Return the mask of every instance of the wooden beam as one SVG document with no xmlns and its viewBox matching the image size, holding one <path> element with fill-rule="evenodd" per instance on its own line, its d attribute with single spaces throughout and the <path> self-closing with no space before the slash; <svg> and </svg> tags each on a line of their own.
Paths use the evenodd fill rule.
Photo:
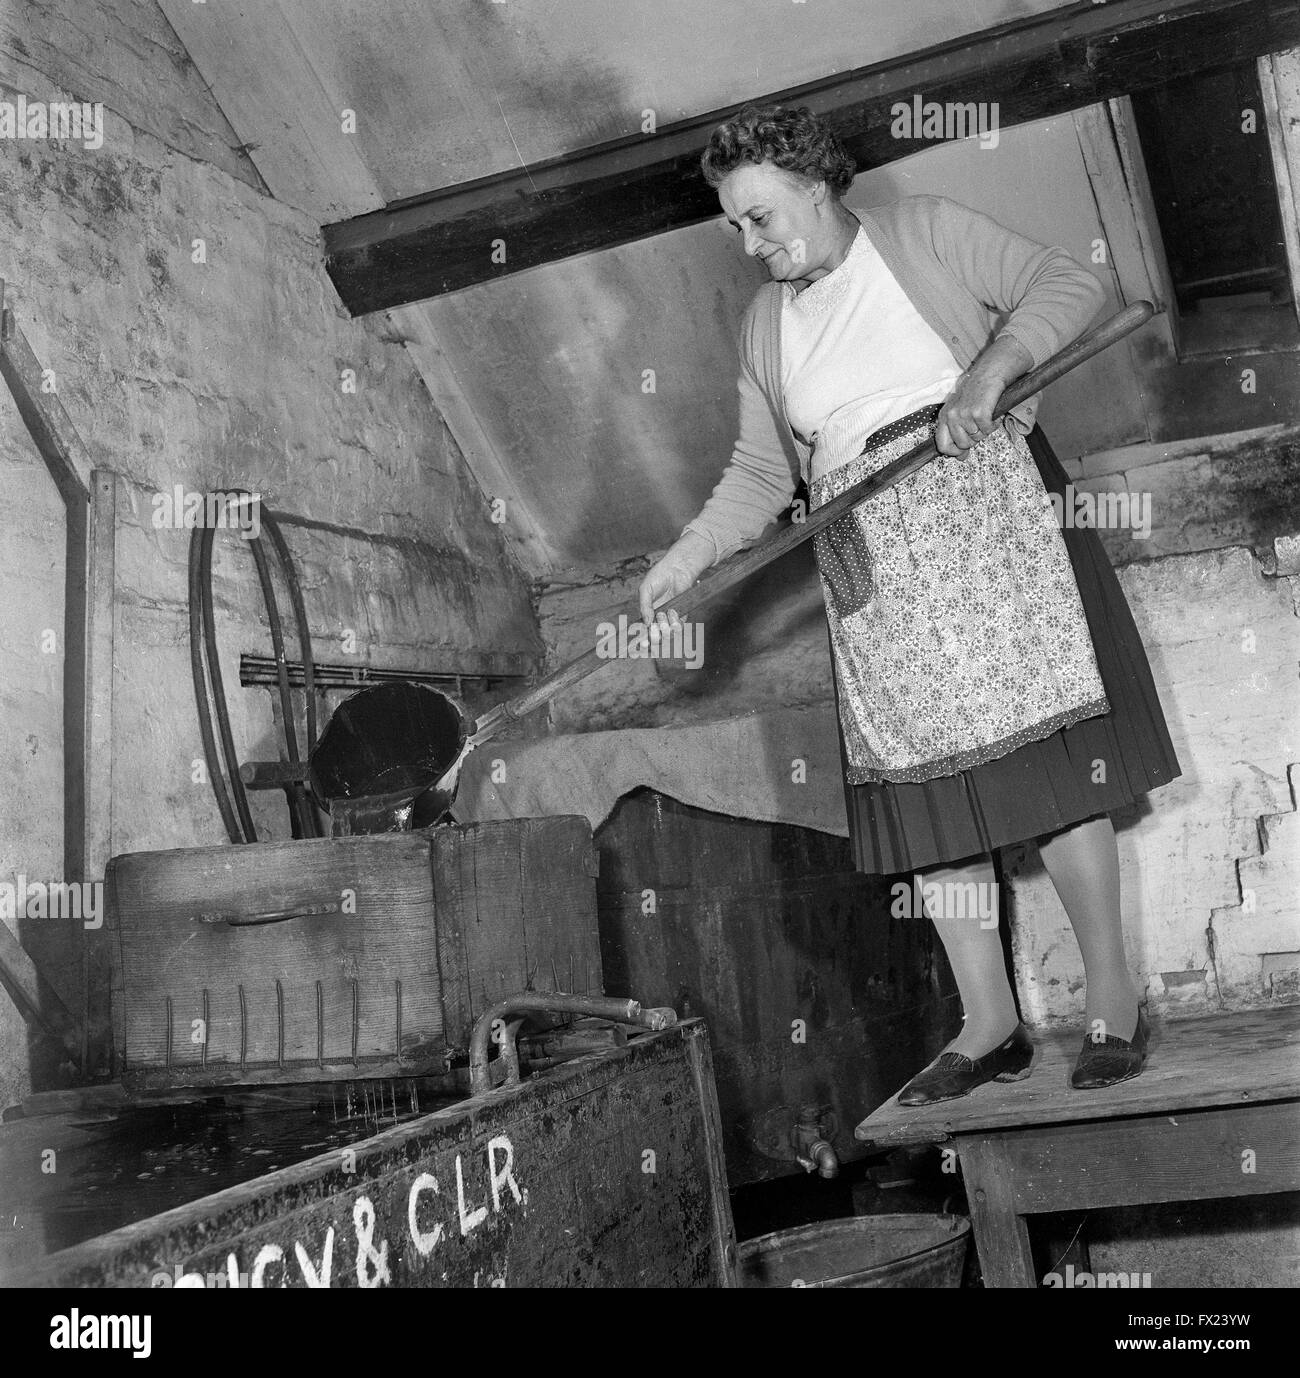
<svg viewBox="0 0 1300 1378">
<path fill-rule="evenodd" d="M 84 777 L 83 871 L 87 877 L 102 877 L 112 854 L 113 763 L 115 742 L 113 728 L 116 627 L 116 539 L 119 479 L 112 470 L 96 469 L 92 473 L 90 522 L 87 540 L 87 588 L 85 618 Z"/>
<path fill-rule="evenodd" d="M 57 393 L 57 380 L 51 372 L 52 386 L 43 385 L 48 372 L 43 369 L 12 313 L 5 305 L 4 281 L 0 279 L 0 374 L 9 386 L 20 414 L 65 503 L 88 501 L 91 466 L 87 452 Z"/>
<path fill-rule="evenodd" d="M 91 682 L 88 642 L 88 592 L 91 563 L 92 470 L 87 450 L 57 394 L 57 377 L 43 368 L 4 302 L 4 282 L 0 279 L 0 374 L 10 389 L 18 411 L 65 505 L 65 556 L 62 689 L 63 693 L 64 815 L 63 866 L 65 880 L 92 879 L 103 872 L 91 869 L 88 842 L 91 812 L 89 802 Z M 111 681 L 97 687 L 98 698 L 111 693 Z"/>
<path fill-rule="evenodd" d="M 718 216 L 716 196 L 699 175 L 698 160 L 713 127 L 737 108 L 732 106 L 665 127 L 654 135 L 624 139 L 403 201 L 324 228 L 327 268 L 345 305 L 355 316 L 429 298 L 561 259 L 621 244 Z M 1195 72 L 1286 49 L 1300 43 L 1300 0 L 1116 0 L 1108 5 L 1078 4 L 998 27 L 915 54 L 756 98 L 805 104 L 828 119 L 864 171 L 932 146 L 938 140 L 894 137 L 892 107 L 898 102 L 997 102 L 1000 128 L 1072 111 Z"/>
<path fill-rule="evenodd" d="M 1300 159 L 1291 153 L 1298 131 L 1294 111 L 1295 96 L 1290 94 L 1300 73 L 1300 53 L 1262 57 L 1258 63 L 1261 91 L 1280 208 L 1286 254 L 1293 299 L 1300 299 L 1300 210 L 1296 194 L 1300 186 L 1292 170 L 1300 171 Z"/>
<path fill-rule="evenodd" d="M 85 1066 L 83 1046 L 84 1029 L 54 988 L 42 974 L 4 920 L 0 918 L 0 987 L 5 990 L 26 1022 L 58 1040 L 79 1065 Z"/>
</svg>

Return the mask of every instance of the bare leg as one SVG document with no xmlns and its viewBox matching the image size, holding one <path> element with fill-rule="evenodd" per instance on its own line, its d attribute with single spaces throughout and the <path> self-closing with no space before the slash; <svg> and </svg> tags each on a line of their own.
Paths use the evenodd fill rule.
<svg viewBox="0 0 1300 1378">
<path fill-rule="evenodd" d="M 1012 1034 L 1019 1021 L 1007 974 L 997 926 L 998 905 L 992 860 L 986 856 L 924 873 L 922 887 L 925 906 L 940 937 L 957 981 L 965 1018 L 961 1032 L 945 1051 L 954 1051 L 976 1059 L 994 1050 Z"/>
<path fill-rule="evenodd" d="M 1129 972 L 1122 935 L 1118 854 L 1114 831 L 1109 817 L 1105 816 L 1073 826 L 1038 842 L 1042 859 L 1071 923 L 1083 959 L 1086 981 L 1087 1033 L 1094 1031 L 1094 1021 L 1103 1021 L 1102 1034 L 1131 1040 L 1137 1026 L 1138 1002 Z"/>
</svg>

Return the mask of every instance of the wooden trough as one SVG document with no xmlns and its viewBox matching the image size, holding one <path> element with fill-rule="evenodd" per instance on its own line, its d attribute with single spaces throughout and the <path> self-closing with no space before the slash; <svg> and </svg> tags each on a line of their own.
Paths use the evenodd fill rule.
<svg viewBox="0 0 1300 1378">
<path fill-rule="evenodd" d="M 123 1185 L 117 1206 L 144 1216 L 0 1275 L 0 1283 L 87 1288 L 146 1286 L 351 1287 L 596 1286 L 689 1287 L 734 1285 L 735 1250 L 705 1024 L 694 1020 L 581 1058 L 531 1079 L 437 1110 L 364 1139 L 160 1213 L 148 1213 L 147 1193 L 132 1181 Z M 77 1114 L 62 1114 L 31 1125 L 25 1137 L 0 1126 L 0 1194 L 17 1193 L 27 1208 L 42 1192 L 36 1145 L 74 1132 Z M 75 1222 L 75 1186 L 61 1201 Z M 44 1181 L 46 1199 L 57 1176 Z"/>
</svg>

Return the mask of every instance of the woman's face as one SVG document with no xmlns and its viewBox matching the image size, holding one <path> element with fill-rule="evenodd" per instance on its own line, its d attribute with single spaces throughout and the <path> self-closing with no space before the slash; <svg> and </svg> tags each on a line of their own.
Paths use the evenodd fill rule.
<svg viewBox="0 0 1300 1378">
<path fill-rule="evenodd" d="M 835 244 L 835 224 L 825 182 L 810 183 L 767 162 L 760 164 L 742 164 L 724 178 L 718 188 L 720 204 L 729 222 L 742 233 L 745 253 L 760 259 L 774 279 L 797 280 L 821 275 Z"/>
</svg>

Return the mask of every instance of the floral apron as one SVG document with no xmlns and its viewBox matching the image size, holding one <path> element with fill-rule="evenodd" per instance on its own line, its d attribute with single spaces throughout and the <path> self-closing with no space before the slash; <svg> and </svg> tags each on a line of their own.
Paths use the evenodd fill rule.
<svg viewBox="0 0 1300 1378">
<path fill-rule="evenodd" d="M 885 493 L 860 504 L 814 539 L 830 627 L 849 783 L 922 781 L 957 773 L 1109 709 L 1069 557 L 1031 454 L 1018 431 L 1003 426 L 957 457 L 942 455 Z M 934 405 L 874 432 L 859 457 L 815 479 L 809 487 L 814 510 L 931 435 L 940 408 Z"/>
</svg>

